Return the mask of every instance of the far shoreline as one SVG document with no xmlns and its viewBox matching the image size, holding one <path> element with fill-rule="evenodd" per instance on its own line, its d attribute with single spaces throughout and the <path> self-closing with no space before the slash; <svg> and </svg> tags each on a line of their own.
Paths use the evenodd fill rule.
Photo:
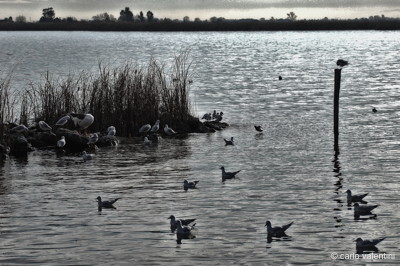
<svg viewBox="0 0 400 266">
<path fill-rule="evenodd" d="M 264 21 L 254 20 L 240 20 L 209 22 L 193 22 L 173 21 L 151 22 L 137 23 L 139 22 L 95 22 L 91 21 L 55 22 L 39 22 L 27 23 L 5 22 L 0 22 L 0 31 L 88 31 L 111 32 L 147 31 L 150 32 L 196 32 L 201 31 L 205 32 L 232 31 L 342 31 L 365 30 L 383 30 L 387 31 L 400 30 L 400 19 L 355 19 L 351 20 L 298 20 L 294 21 L 286 20 L 268 20 Z"/>
</svg>

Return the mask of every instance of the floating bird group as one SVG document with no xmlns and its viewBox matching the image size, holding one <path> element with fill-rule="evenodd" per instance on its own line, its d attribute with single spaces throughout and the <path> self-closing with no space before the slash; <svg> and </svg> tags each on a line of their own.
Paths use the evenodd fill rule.
<svg viewBox="0 0 400 266">
<path fill-rule="evenodd" d="M 212 114 L 210 113 L 206 113 L 202 116 L 201 120 L 202 119 L 209 121 L 213 121 L 220 122 L 223 118 L 223 114 L 225 114 L 221 111 L 222 112 L 217 112 L 215 109 Z"/>
</svg>

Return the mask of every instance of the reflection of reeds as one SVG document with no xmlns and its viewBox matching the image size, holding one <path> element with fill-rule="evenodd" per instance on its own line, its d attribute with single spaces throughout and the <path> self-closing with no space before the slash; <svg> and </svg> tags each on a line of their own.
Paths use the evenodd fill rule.
<svg viewBox="0 0 400 266">
<path fill-rule="evenodd" d="M 99 65 L 99 74 L 95 75 L 82 72 L 78 77 L 70 76 L 63 80 L 57 82 L 49 75 L 44 76 L 44 84 L 32 85 L 31 89 L 26 91 L 25 96 L 31 104 L 30 110 L 36 121 L 43 120 L 51 124 L 56 122 L 59 118 L 69 112 L 90 113 L 96 118 L 90 129 L 98 131 L 103 130 L 112 124 L 116 127 L 120 136 L 133 136 L 143 124 L 153 123 L 164 113 L 168 113 L 172 118 L 183 121 L 187 120 L 191 117 L 188 93 L 188 79 L 190 64 L 187 64 L 187 53 L 175 58 L 171 79 L 164 71 L 164 66 L 152 59 L 147 66 L 134 66 L 128 63 L 121 67 L 111 68 L 103 65 Z"/>
</svg>

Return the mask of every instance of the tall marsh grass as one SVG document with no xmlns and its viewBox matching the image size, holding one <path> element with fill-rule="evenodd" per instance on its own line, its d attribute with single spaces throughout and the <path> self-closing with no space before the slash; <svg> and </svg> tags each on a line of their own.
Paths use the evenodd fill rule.
<svg viewBox="0 0 400 266">
<path fill-rule="evenodd" d="M 146 65 L 140 66 L 127 63 L 120 67 L 110 67 L 99 64 L 99 74 L 90 74 L 83 72 L 76 76 L 71 75 L 66 78 L 57 80 L 48 74 L 43 77 L 43 81 L 36 85 L 32 85 L 24 94 L 26 113 L 30 113 L 35 121 L 43 120 L 53 125 L 58 119 L 68 113 L 92 113 L 96 119 L 90 129 L 94 131 L 102 131 L 112 124 L 116 127 L 119 136 L 132 136 L 137 134 L 138 130 L 143 124 L 153 123 L 167 112 L 168 117 L 181 121 L 185 121 L 191 118 L 191 113 L 189 97 L 189 87 L 191 82 L 189 78 L 189 72 L 191 65 L 188 61 L 188 53 L 186 52 L 174 58 L 174 65 L 170 68 L 171 73 L 167 73 L 164 65 L 153 59 Z"/>
<path fill-rule="evenodd" d="M 15 93 L 12 93 L 11 85 L 11 81 L 12 73 L 10 73 L 0 77 L 0 141 L 3 142 L 5 134 L 4 134 L 7 129 L 6 124 L 15 121 L 16 107 L 17 98 Z"/>
</svg>

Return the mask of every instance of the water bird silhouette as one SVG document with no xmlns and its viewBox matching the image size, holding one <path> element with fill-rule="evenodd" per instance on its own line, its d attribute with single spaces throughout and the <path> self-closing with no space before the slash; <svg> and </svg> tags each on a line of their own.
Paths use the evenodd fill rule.
<svg viewBox="0 0 400 266">
<path fill-rule="evenodd" d="M 234 145 L 234 140 L 232 139 L 234 139 L 232 136 L 230 140 L 228 140 L 224 138 L 225 143 L 226 147 L 228 145 Z"/>
<path fill-rule="evenodd" d="M 279 80 L 282 80 L 283 79 L 282 76 L 279 76 Z"/>
<path fill-rule="evenodd" d="M 267 234 L 270 236 L 279 237 L 286 236 L 285 230 L 286 231 L 293 223 L 292 221 L 291 223 L 281 226 L 282 227 L 278 226 L 272 227 L 271 222 L 267 220 L 265 225 L 267 228 Z"/>
<path fill-rule="evenodd" d="M 368 193 L 360 194 L 353 195 L 350 189 L 349 189 L 346 191 L 347 195 L 347 204 L 350 205 L 351 205 L 351 203 L 355 202 L 368 203 L 362 199 L 368 195 Z"/>
<path fill-rule="evenodd" d="M 374 107 L 373 106 L 372 111 L 373 113 L 377 113 L 377 109 Z"/>
<path fill-rule="evenodd" d="M 342 59 L 338 59 L 340 60 L 337 60 L 336 64 L 338 65 L 336 66 L 343 67 L 349 64 L 348 61 Z"/>
<path fill-rule="evenodd" d="M 195 224 L 191 225 L 193 226 L 187 225 L 183 225 L 181 220 L 178 220 L 177 223 L 177 229 L 176 233 L 177 237 L 177 242 L 178 244 L 182 244 L 181 240 L 184 239 L 192 239 L 196 237 L 192 234 L 192 229 L 194 229 Z"/>
<path fill-rule="evenodd" d="M 261 125 L 254 125 L 254 129 L 255 127 L 256 131 L 261 132 L 263 131 L 263 129 Z"/>
<path fill-rule="evenodd" d="M 374 215 L 370 212 L 374 209 L 378 207 L 378 205 L 360 205 L 357 203 L 355 203 L 354 206 L 354 215 L 355 217 L 363 215 Z"/>
<path fill-rule="evenodd" d="M 360 249 L 367 248 L 372 248 L 376 246 L 379 243 L 385 239 L 386 238 L 382 238 L 367 240 L 363 240 L 362 238 L 358 238 L 355 240 L 356 244 L 356 248 L 362 248 Z"/>
<path fill-rule="evenodd" d="M 185 179 L 183 183 L 184 190 L 193 189 L 195 189 L 197 184 L 199 183 L 199 180 L 189 181 Z"/>
<path fill-rule="evenodd" d="M 231 179 L 235 178 L 236 174 L 237 174 L 242 170 L 240 170 L 233 172 L 226 172 L 224 166 L 221 166 L 220 168 L 222 171 L 222 181 L 225 181 L 227 179 Z"/>
<path fill-rule="evenodd" d="M 98 202 L 98 210 L 101 211 L 103 207 L 104 208 L 109 208 L 116 209 L 113 204 L 120 199 L 122 198 L 117 198 L 112 200 L 104 201 L 101 200 L 103 199 L 99 196 L 96 198 Z"/>
<path fill-rule="evenodd" d="M 173 232 L 177 229 L 178 221 L 181 221 L 181 224 L 187 226 L 185 225 L 189 225 L 195 221 L 197 219 L 175 219 L 177 218 L 173 215 L 169 215 L 171 216 L 167 219 L 170 219 L 170 226 L 171 232 Z"/>
</svg>

